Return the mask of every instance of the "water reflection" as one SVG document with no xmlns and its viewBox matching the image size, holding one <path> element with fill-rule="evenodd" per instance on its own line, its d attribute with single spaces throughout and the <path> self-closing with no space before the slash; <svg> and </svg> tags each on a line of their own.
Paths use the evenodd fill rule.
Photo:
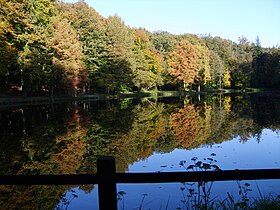
<svg viewBox="0 0 280 210">
<path fill-rule="evenodd" d="M 215 150 L 221 169 L 279 167 L 277 156 L 270 157 L 276 154 L 275 149 L 279 148 L 279 133 L 275 137 L 275 131 L 279 131 L 280 123 L 280 102 L 279 97 L 268 95 L 221 95 L 217 96 L 204 96 L 200 101 L 193 97 L 182 99 L 175 98 L 151 99 L 112 101 L 84 102 L 65 104 L 57 104 L 46 106 L 34 106 L 9 109 L 5 108 L 0 111 L 0 146 L 1 150 L 0 163 L 0 174 L 59 174 L 96 173 L 96 158 L 103 155 L 111 155 L 116 157 L 117 165 L 117 171 L 168 171 L 179 170 L 179 162 L 184 159 L 200 155 L 203 159 Z M 53 209 L 58 204 L 61 197 L 67 189 L 71 189 L 74 186 L 48 187 L 29 186 L 25 187 L 13 187 L 1 186 L 0 207 L 6 209 Z M 83 192 L 91 192 L 94 186 L 80 186 Z M 255 151 L 253 156 L 248 155 L 253 146 Z M 166 154 L 170 162 L 164 162 Z M 254 147 L 263 143 L 263 147 Z M 246 143 L 240 146 L 239 142 Z M 157 162 L 152 160 L 158 158 Z M 273 138 L 274 142 L 268 139 Z"/>
</svg>

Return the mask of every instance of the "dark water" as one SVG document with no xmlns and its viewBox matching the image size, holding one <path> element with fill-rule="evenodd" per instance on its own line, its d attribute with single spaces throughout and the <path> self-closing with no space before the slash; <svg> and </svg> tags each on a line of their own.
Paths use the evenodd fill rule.
<svg viewBox="0 0 280 210">
<path fill-rule="evenodd" d="M 79 102 L 75 103 L 11 108 L 0 108 L 0 162 L 0 174 L 61 174 L 96 173 L 96 158 L 103 155 L 110 155 L 116 157 L 117 171 L 141 172 L 146 171 L 152 172 L 159 171 L 181 171 L 186 169 L 180 166 L 180 161 L 185 160 L 187 166 L 193 163 L 192 158 L 206 162 L 212 157 L 221 169 L 239 169 L 280 168 L 280 97 L 273 94 L 252 94 L 248 95 L 222 95 L 195 97 L 150 99 L 144 98 L 140 100 L 128 99 L 117 101 Z M 98 209 L 96 192 L 97 186 L 84 186 L 0 186 L 0 209 Z M 138 209 L 142 202 L 142 209 L 163 209 L 167 207 L 171 209 L 182 208 L 183 192 L 181 183 L 173 184 L 119 185 L 117 190 L 126 192 L 119 202 L 121 210 L 125 204 L 125 209 Z M 257 187 L 261 188 L 262 193 L 280 193 L 280 187 L 279 180 L 267 181 L 249 182 L 250 196 L 257 196 L 258 192 Z M 244 186 L 244 182 L 239 183 L 235 182 L 215 182 L 211 190 L 212 196 L 221 197 L 228 192 L 238 197 L 238 185 Z M 187 190 L 194 186 L 183 186 Z"/>
</svg>

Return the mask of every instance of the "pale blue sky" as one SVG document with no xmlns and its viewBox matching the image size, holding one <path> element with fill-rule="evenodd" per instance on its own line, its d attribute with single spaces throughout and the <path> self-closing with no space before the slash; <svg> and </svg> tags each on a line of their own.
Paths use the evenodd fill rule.
<svg viewBox="0 0 280 210">
<path fill-rule="evenodd" d="M 151 32 L 161 30 L 176 34 L 190 33 L 197 34 L 206 34 L 210 33 L 213 36 L 218 36 L 236 41 L 243 35 L 251 41 L 255 41 L 258 35 L 263 47 L 271 47 L 280 44 L 280 0 L 84 0 L 91 6 L 99 12 L 102 16 L 107 17 L 111 15 L 117 14 L 124 20 L 126 24 L 132 27 L 140 27 L 145 28 Z M 74 2 L 77 0 L 66 0 L 66 2 Z"/>
</svg>

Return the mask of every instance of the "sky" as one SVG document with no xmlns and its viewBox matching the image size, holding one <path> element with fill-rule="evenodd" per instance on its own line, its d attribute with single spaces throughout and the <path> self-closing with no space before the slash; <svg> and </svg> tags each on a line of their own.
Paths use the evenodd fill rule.
<svg viewBox="0 0 280 210">
<path fill-rule="evenodd" d="M 258 35 L 262 47 L 270 47 L 280 45 L 280 0 L 85 0 L 86 3 L 92 7 L 103 16 L 107 17 L 111 15 L 118 15 L 124 20 L 125 24 L 134 27 L 139 27 L 144 28 L 152 32 L 157 31 L 167 31 L 173 34 L 182 34 L 186 33 L 199 34 L 209 34 L 212 36 L 219 36 L 237 42 L 239 37 L 244 36 L 250 41 L 255 42 Z M 75 2 L 78 0 L 65 0 L 65 2 Z"/>
</svg>

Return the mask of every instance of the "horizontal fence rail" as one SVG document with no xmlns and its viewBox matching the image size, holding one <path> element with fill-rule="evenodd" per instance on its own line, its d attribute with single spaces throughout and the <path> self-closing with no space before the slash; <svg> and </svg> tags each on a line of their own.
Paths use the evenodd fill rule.
<svg viewBox="0 0 280 210">
<path fill-rule="evenodd" d="M 230 170 L 208 171 L 175 172 L 138 173 L 116 173 L 115 159 L 112 157 L 103 157 L 97 159 L 97 174 L 85 174 L 65 175 L 67 174 L 59 175 L 0 175 L 0 185 L 68 185 L 91 184 L 98 184 L 99 209 L 102 210 L 109 210 L 107 209 L 116 210 L 117 208 L 117 192 L 116 185 L 119 183 L 133 183 L 137 184 L 150 183 L 186 182 L 213 181 L 245 180 L 275 179 L 280 179 L 280 169 L 267 169 L 245 170 Z"/>
<path fill-rule="evenodd" d="M 240 180 L 249 180 L 272 179 L 280 179 L 280 169 L 259 169 L 257 170 L 233 170 L 211 171 L 185 172 L 170 172 L 148 173 L 117 173 L 116 176 L 117 183 L 154 183 L 175 182 L 188 182 L 211 181 L 217 181 Z"/>
</svg>

